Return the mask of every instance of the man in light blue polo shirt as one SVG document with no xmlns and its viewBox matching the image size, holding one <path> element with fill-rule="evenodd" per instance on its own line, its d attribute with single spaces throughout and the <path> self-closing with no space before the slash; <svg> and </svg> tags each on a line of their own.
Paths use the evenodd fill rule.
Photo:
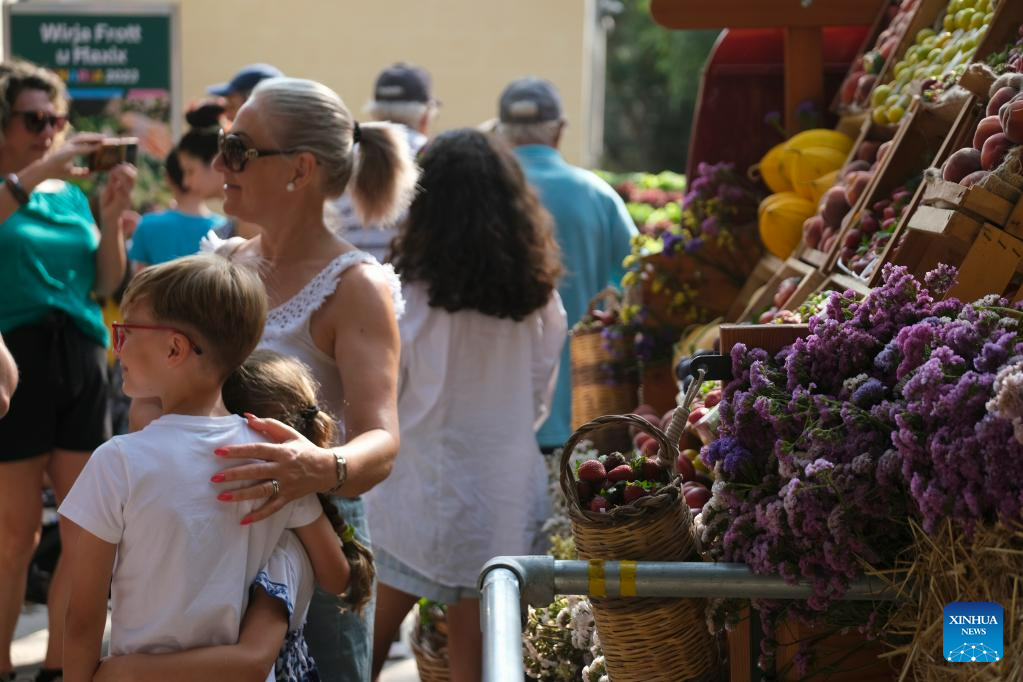
<svg viewBox="0 0 1023 682">
<path fill-rule="evenodd" d="M 561 248 L 566 273 L 558 289 L 565 307 L 570 328 L 585 314 L 590 299 L 609 284 L 619 286 L 625 271 L 621 262 L 630 252 L 630 240 L 637 232 L 623 201 L 609 185 L 590 172 L 570 165 L 563 159 L 557 149 L 566 122 L 558 93 L 550 82 L 535 78 L 525 78 L 510 83 L 500 97 L 497 133 L 515 147 L 515 151 L 529 182 L 538 192 L 544 205 L 554 218 L 557 241 Z M 571 434 L 571 370 L 569 348 L 567 342 L 562 353 L 557 385 L 549 417 L 538 433 L 539 445 L 546 451 L 562 446 Z"/>
</svg>

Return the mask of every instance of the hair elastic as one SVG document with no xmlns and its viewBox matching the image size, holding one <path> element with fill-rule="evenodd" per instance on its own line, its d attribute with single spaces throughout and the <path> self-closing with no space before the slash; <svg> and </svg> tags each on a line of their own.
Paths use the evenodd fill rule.
<svg viewBox="0 0 1023 682">
<path fill-rule="evenodd" d="M 361 139 L 361 129 L 360 125 L 357 121 L 353 121 L 353 145 L 360 143 Z"/>
<path fill-rule="evenodd" d="M 315 405 L 311 405 L 306 407 L 299 411 L 299 414 L 304 420 L 309 421 L 313 420 L 319 413 L 319 407 Z"/>
</svg>

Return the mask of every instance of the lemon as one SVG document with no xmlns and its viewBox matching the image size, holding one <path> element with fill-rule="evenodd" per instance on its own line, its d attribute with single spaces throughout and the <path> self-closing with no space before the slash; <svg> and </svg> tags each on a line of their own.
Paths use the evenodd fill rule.
<svg viewBox="0 0 1023 682">
<path fill-rule="evenodd" d="M 943 28 L 947 31 L 952 31 L 955 27 L 955 17 L 951 14 L 946 14 L 943 20 Z"/>
<path fill-rule="evenodd" d="M 886 114 L 888 122 L 894 124 L 899 122 L 905 114 L 905 109 L 897 104 L 888 109 Z"/>
<path fill-rule="evenodd" d="M 918 44 L 922 44 L 936 36 L 936 34 L 934 30 L 930 28 L 923 28 L 917 33 L 915 42 Z"/>
<path fill-rule="evenodd" d="M 881 105 L 892 93 L 891 85 L 883 84 L 877 86 L 874 90 L 871 96 L 871 103 L 876 107 Z"/>
<path fill-rule="evenodd" d="M 886 125 L 888 121 L 886 109 L 880 106 L 876 106 L 872 112 L 872 119 L 875 124 L 882 125 Z"/>
<path fill-rule="evenodd" d="M 976 12 L 972 9 L 967 8 L 959 11 L 955 14 L 955 24 L 958 29 L 962 29 L 964 30 L 970 28 L 973 16 Z"/>
</svg>

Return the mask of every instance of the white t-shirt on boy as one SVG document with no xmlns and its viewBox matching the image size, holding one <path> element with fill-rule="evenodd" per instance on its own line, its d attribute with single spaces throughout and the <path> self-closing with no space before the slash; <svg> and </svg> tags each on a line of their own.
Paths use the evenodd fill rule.
<svg viewBox="0 0 1023 682">
<path fill-rule="evenodd" d="M 58 512 L 105 542 L 118 545 L 111 588 L 111 654 L 158 653 L 237 642 L 241 620 L 253 580 L 266 563 L 285 529 L 305 526 L 323 512 L 314 494 L 295 501 L 262 522 L 242 526 L 239 521 L 266 500 L 232 503 L 218 502 L 216 494 L 245 484 L 211 484 L 210 477 L 229 466 L 245 464 L 250 460 L 225 460 L 213 455 L 217 447 L 265 441 L 237 415 L 213 418 L 170 414 L 161 417 L 139 432 L 113 438 L 95 451 Z"/>
</svg>

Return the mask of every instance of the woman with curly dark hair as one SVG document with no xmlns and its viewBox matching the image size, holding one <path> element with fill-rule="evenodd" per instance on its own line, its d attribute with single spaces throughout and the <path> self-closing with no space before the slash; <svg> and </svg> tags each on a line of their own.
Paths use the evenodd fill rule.
<svg viewBox="0 0 1023 682">
<path fill-rule="evenodd" d="M 399 323 L 402 341 L 398 405 L 402 449 L 390 477 L 366 495 L 379 582 L 374 633 L 374 671 L 379 672 L 400 622 L 419 596 L 448 605 L 449 655 L 453 682 L 481 679 L 481 644 L 477 576 L 485 561 L 498 555 L 531 553 L 546 515 L 546 472 L 534 435 L 545 418 L 566 330 L 565 313 L 555 288 L 562 267 L 550 217 L 526 182 L 513 153 L 495 138 L 475 130 L 455 130 L 439 136 L 424 152 L 419 192 L 394 244 L 393 263 L 402 279 L 407 312 Z"/>
</svg>

